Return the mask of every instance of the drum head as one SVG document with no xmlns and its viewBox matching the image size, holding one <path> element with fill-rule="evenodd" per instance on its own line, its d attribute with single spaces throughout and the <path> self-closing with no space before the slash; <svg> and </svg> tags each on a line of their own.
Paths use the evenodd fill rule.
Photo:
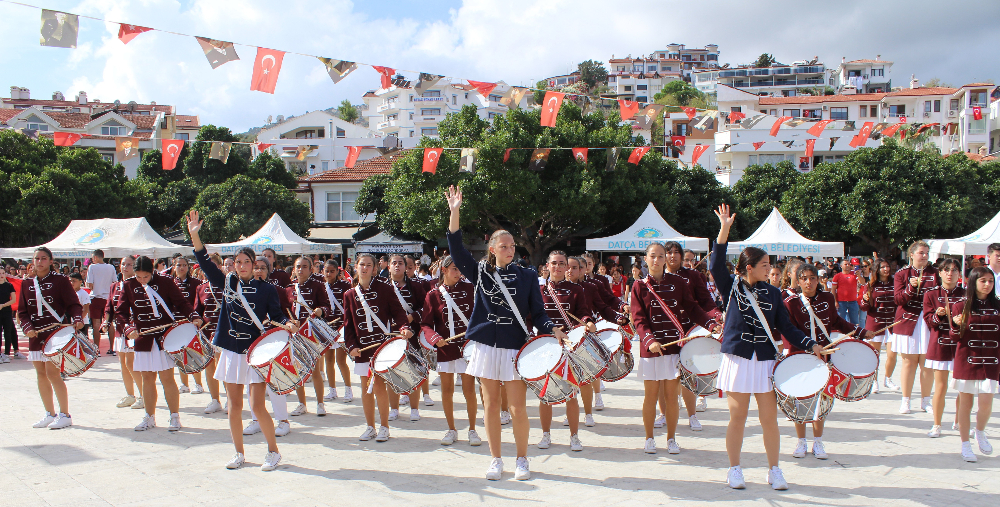
<svg viewBox="0 0 1000 507">
<path fill-rule="evenodd" d="M 408 342 L 401 338 L 395 338 L 388 341 L 376 350 L 374 357 L 374 370 L 378 372 L 385 371 L 397 365 L 404 356 Z"/>
<path fill-rule="evenodd" d="M 617 325 L 613 328 L 609 329 L 599 329 L 597 336 L 598 340 L 602 342 L 609 351 L 614 352 L 618 350 L 621 347 L 624 340 L 622 333 L 619 331 Z"/>
<path fill-rule="evenodd" d="M 462 352 L 463 358 L 467 363 L 471 362 L 472 351 L 474 342 L 472 341 L 467 341 L 462 348 Z"/>
<path fill-rule="evenodd" d="M 517 357 L 517 372 L 526 379 L 536 379 L 542 377 L 556 366 L 563 354 L 563 349 L 556 338 L 548 336 L 540 336 L 528 342 L 520 351 Z"/>
<path fill-rule="evenodd" d="M 426 330 L 422 330 L 419 336 L 419 342 L 422 348 L 431 351 L 435 350 L 437 347 L 431 344 L 428 340 L 428 336 L 430 333 Z"/>
<path fill-rule="evenodd" d="M 582 342 L 587 332 L 586 327 L 581 325 L 573 328 L 566 332 L 567 338 L 567 343 L 569 347 L 574 348 Z"/>
<path fill-rule="evenodd" d="M 291 335 L 285 330 L 276 328 L 264 334 L 256 341 L 248 352 L 248 363 L 253 366 L 262 366 L 277 357 L 287 346 Z"/>
<path fill-rule="evenodd" d="M 878 356 L 876 352 L 865 343 L 855 340 L 848 340 L 839 343 L 835 346 L 840 349 L 831 354 L 831 363 L 840 371 L 844 373 L 856 376 L 864 376 L 875 372 L 878 367 Z"/>
<path fill-rule="evenodd" d="M 773 378 L 775 387 L 786 395 L 799 398 L 811 396 L 822 391 L 827 384 L 830 376 L 830 371 L 827 364 L 811 354 L 800 353 L 789 355 L 778 363 L 774 371 Z"/>
<path fill-rule="evenodd" d="M 702 337 L 698 337 L 686 342 L 681 349 L 680 356 L 681 364 L 688 370 L 697 374 L 708 374 L 719 370 L 721 366 L 722 353 L 721 352 L 721 343 L 712 338 Z"/>
<path fill-rule="evenodd" d="M 72 327 L 62 327 L 50 336 L 45 344 L 43 352 L 45 354 L 51 354 L 67 345 L 71 340 L 74 337 L 75 331 Z"/>
<path fill-rule="evenodd" d="M 187 346 L 194 339 L 198 332 L 197 326 L 192 323 L 182 323 L 171 328 L 164 334 L 163 341 L 163 347 L 166 352 L 176 352 Z"/>
<path fill-rule="evenodd" d="M 711 334 L 708 330 L 701 326 L 695 325 L 687 334 L 688 337 L 704 337 L 711 336 Z"/>
<path fill-rule="evenodd" d="M 615 331 L 619 330 L 619 325 L 605 320 L 602 320 L 594 324 L 598 332 L 605 330 L 615 330 Z"/>
</svg>

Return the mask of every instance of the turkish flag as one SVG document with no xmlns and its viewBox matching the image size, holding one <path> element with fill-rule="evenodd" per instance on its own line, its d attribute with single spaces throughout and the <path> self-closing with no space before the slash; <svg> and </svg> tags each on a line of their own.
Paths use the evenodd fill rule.
<svg viewBox="0 0 1000 507">
<path fill-rule="evenodd" d="M 758 149 L 766 143 L 764 142 L 755 142 L 751 144 L 753 144 L 755 151 L 760 150 Z"/>
<path fill-rule="evenodd" d="M 816 139 L 806 139 L 806 147 L 805 156 L 811 159 L 812 158 Z"/>
<path fill-rule="evenodd" d="M 427 172 L 435 174 L 439 160 L 443 150 L 443 148 L 425 148 L 424 152 L 422 172 Z"/>
<path fill-rule="evenodd" d="M 289 348 L 287 348 L 279 354 L 276 359 L 278 364 L 293 374 L 297 372 L 292 362 L 291 351 Z"/>
<path fill-rule="evenodd" d="M 490 93 L 497 85 L 496 83 L 486 82 L 482 82 L 467 80 L 469 84 L 473 86 L 484 98 L 488 99 Z"/>
<path fill-rule="evenodd" d="M 899 123 L 901 124 L 905 124 L 907 123 L 907 119 L 905 116 L 901 116 L 900 118 L 899 116 Z"/>
<path fill-rule="evenodd" d="M 556 119 L 562 102 L 564 98 L 565 94 L 551 91 L 547 91 L 545 94 L 541 114 L 541 126 L 555 127 Z"/>
<path fill-rule="evenodd" d="M 893 137 L 896 133 L 905 123 L 901 122 L 890 126 L 882 131 L 882 135 L 885 137 Z"/>
<path fill-rule="evenodd" d="M 274 146 L 274 144 L 269 144 L 260 142 L 262 143 L 256 143 L 256 148 L 261 152 L 272 146 Z"/>
<path fill-rule="evenodd" d="M 920 134 L 925 131 L 935 126 L 939 125 L 939 123 L 928 123 L 918 128 L 916 134 Z"/>
<path fill-rule="evenodd" d="M 734 123 L 738 122 L 746 117 L 745 113 L 739 111 L 729 112 L 728 119 L 728 123 Z"/>
<path fill-rule="evenodd" d="M 819 137 L 827 125 L 828 125 L 836 120 L 821 120 L 807 130 L 807 134 L 808 133 L 814 136 Z"/>
<path fill-rule="evenodd" d="M 121 24 L 119 29 L 118 38 L 125 44 L 127 44 L 140 34 L 151 30 L 153 29 L 134 25 Z"/>
<path fill-rule="evenodd" d="M 508 162 L 511 151 L 515 148 L 507 148 L 505 151 L 504 155 L 503 160 L 504 163 Z"/>
<path fill-rule="evenodd" d="M 981 107 L 976 106 L 972 108 L 973 112 L 973 116 L 974 120 L 981 120 L 983 119 Z"/>
<path fill-rule="evenodd" d="M 692 154 L 692 160 L 691 165 L 693 166 L 697 164 L 698 160 L 703 153 L 709 149 L 710 145 L 696 145 Z"/>
<path fill-rule="evenodd" d="M 174 140 L 162 139 L 162 168 L 165 170 L 173 170 L 176 166 L 179 156 L 184 144 L 184 140 Z"/>
<path fill-rule="evenodd" d="M 349 168 L 353 168 L 355 165 L 362 149 L 362 147 L 358 146 L 348 146 L 348 154 L 347 158 L 345 162 L 345 167 Z"/>
<path fill-rule="evenodd" d="M 259 47 L 257 53 L 254 64 L 251 82 L 251 90 L 273 94 L 276 85 L 285 52 L 281 51 L 268 49 Z"/>
<path fill-rule="evenodd" d="M 644 147 L 638 147 L 633 150 L 629 157 L 628 162 L 633 164 L 638 165 L 641 160 L 646 153 L 651 149 L 648 145 Z"/>
<path fill-rule="evenodd" d="M 392 68 L 381 66 L 376 66 L 372 66 L 380 75 L 380 80 L 381 88 L 388 89 L 392 84 L 392 76 L 396 71 Z"/>
<path fill-rule="evenodd" d="M 204 353 L 200 340 L 196 339 L 194 339 L 188 344 L 191 348 L 199 353 L 203 354 Z"/>
<path fill-rule="evenodd" d="M 90 137 L 86 134 L 71 133 L 67 132 L 56 132 L 53 134 L 54 144 L 57 146 L 71 146 L 85 136 Z"/>
<path fill-rule="evenodd" d="M 622 121 L 630 119 L 638 112 L 639 106 L 639 102 L 635 101 L 631 101 L 619 99 L 618 102 L 620 106 L 620 116 Z"/>
<path fill-rule="evenodd" d="M 792 119 L 792 116 L 783 116 L 778 118 L 772 126 L 770 130 L 770 134 L 772 137 L 776 137 L 779 130 L 781 126 L 784 122 Z"/>
<path fill-rule="evenodd" d="M 678 148 L 682 148 L 686 146 L 686 136 L 679 135 L 675 136 L 671 136 L 671 143 L 674 147 Z"/>
<path fill-rule="evenodd" d="M 574 159 L 581 163 L 586 164 L 588 152 L 588 148 L 572 148 L 572 152 Z"/>
<path fill-rule="evenodd" d="M 874 122 L 865 122 L 857 135 L 849 142 L 850 146 L 856 148 L 862 146 L 866 144 L 869 137 L 874 126 Z"/>
<path fill-rule="evenodd" d="M 688 116 L 689 120 L 694 119 L 697 115 L 697 111 L 695 108 L 687 107 L 682 107 L 683 112 Z"/>
</svg>

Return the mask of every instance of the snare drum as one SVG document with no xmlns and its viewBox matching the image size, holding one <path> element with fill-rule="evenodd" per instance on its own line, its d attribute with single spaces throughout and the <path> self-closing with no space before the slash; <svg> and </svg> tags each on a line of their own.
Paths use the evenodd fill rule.
<svg viewBox="0 0 1000 507">
<path fill-rule="evenodd" d="M 829 365 L 812 354 L 803 352 L 796 352 L 784 357 L 776 363 L 772 378 L 778 406 L 795 423 L 808 423 L 824 419 L 833 407 L 834 398 L 826 394 L 826 388 L 831 376 Z"/>
<path fill-rule="evenodd" d="M 539 335 L 529 340 L 519 351 L 515 359 L 515 368 L 526 384 L 538 397 L 544 403 L 552 406 L 566 401 L 573 396 L 577 388 L 565 378 L 568 373 L 567 368 L 572 369 L 572 375 L 579 375 L 574 364 L 569 360 L 564 349 L 556 338 L 550 335 Z"/>
<path fill-rule="evenodd" d="M 331 348 L 336 348 L 337 340 L 341 334 L 321 318 L 312 317 L 308 319 L 309 329 L 315 338 L 324 344 L 324 352 Z"/>
<path fill-rule="evenodd" d="M 626 324 L 619 326 L 620 330 L 625 337 L 629 340 L 634 340 L 635 336 L 635 332 L 633 327 L 628 322 Z"/>
<path fill-rule="evenodd" d="M 184 373 L 192 374 L 203 371 L 214 357 L 215 350 L 209 339 L 205 337 L 195 324 L 188 322 L 176 324 L 168 329 L 163 336 L 163 349 L 174 361 L 177 367 Z"/>
<path fill-rule="evenodd" d="M 607 369 L 601 376 L 601 379 L 608 382 L 613 382 L 627 377 L 634 367 L 634 359 L 630 351 L 630 342 L 623 334 L 618 326 L 611 328 L 601 328 L 599 325 L 597 338 L 609 352 L 610 356 Z"/>
<path fill-rule="evenodd" d="M 428 369 L 421 354 L 410 345 L 408 340 L 400 337 L 395 337 L 387 341 L 377 348 L 372 358 L 370 369 L 377 374 L 398 394 L 406 394 L 414 391 L 426 380 Z"/>
<path fill-rule="evenodd" d="M 246 355 L 249 364 L 278 395 L 286 394 L 305 384 L 309 380 L 313 366 L 318 358 L 313 354 L 312 349 L 305 343 L 306 339 L 297 334 L 291 334 L 281 328 L 272 328 L 260 336 L 248 349 Z"/>
<path fill-rule="evenodd" d="M 859 401 L 868 397 L 876 379 L 879 363 L 879 354 L 872 346 L 863 341 L 855 339 L 846 339 L 836 344 L 837 350 L 830 355 L 831 376 L 827 389 L 827 394 L 843 401 Z"/>
<path fill-rule="evenodd" d="M 587 384 L 600 377 L 607 371 L 611 356 L 610 352 L 596 336 L 588 331 L 584 325 L 579 325 L 571 329 L 566 333 L 570 359 L 577 367 L 579 374 L 578 381 L 582 384 Z"/>
<path fill-rule="evenodd" d="M 43 354 L 60 369 L 60 374 L 63 378 L 80 376 L 95 364 L 98 352 L 97 347 L 82 333 L 78 332 L 71 326 L 63 327 L 51 334 L 44 344 Z"/>
<path fill-rule="evenodd" d="M 722 360 L 721 343 L 714 338 L 701 336 L 685 342 L 680 351 L 680 366 L 679 377 L 682 385 L 696 395 L 703 396 L 714 394 L 718 391 L 716 382 Z"/>
<path fill-rule="evenodd" d="M 437 355 L 438 347 L 430 343 L 428 339 L 430 333 L 425 329 L 420 332 L 418 339 L 421 348 L 421 352 L 429 369 L 437 371 Z"/>
<path fill-rule="evenodd" d="M 311 319 L 307 319 L 299 328 L 296 334 L 301 338 L 303 344 L 308 347 L 312 354 L 317 357 L 321 357 L 324 351 L 329 347 L 330 343 L 318 333 L 314 332 L 316 328 L 311 325 Z"/>
</svg>

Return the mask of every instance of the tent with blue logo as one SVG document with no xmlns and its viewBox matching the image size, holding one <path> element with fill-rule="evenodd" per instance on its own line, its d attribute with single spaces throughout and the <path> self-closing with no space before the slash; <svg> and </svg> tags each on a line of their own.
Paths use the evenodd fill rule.
<svg viewBox="0 0 1000 507">
<path fill-rule="evenodd" d="M 42 245 L 50 249 L 56 259 L 90 258 L 94 250 L 99 249 L 103 250 L 106 258 L 119 258 L 134 254 L 156 257 L 170 257 L 175 253 L 192 254 L 191 247 L 169 242 L 157 233 L 153 229 L 144 218 L 118 219 L 103 218 L 90 220 L 73 220 L 62 233 L 52 240 Z M 0 249 L 0 257 L 23 259 L 31 258 L 36 247 Z"/>
<path fill-rule="evenodd" d="M 844 244 L 840 242 L 830 242 L 816 241 L 805 238 L 792 227 L 775 207 L 771 213 L 756 231 L 743 241 L 729 243 L 727 253 L 731 255 L 739 255 L 744 248 L 753 247 L 761 248 L 770 255 L 780 256 L 842 257 L 844 256 Z"/>
<path fill-rule="evenodd" d="M 259 254 L 269 248 L 273 250 L 279 255 L 308 254 L 338 254 L 342 252 L 342 246 L 338 244 L 314 243 L 303 238 L 290 229 L 276 212 L 261 228 L 252 235 L 236 242 L 206 245 L 209 253 L 219 253 L 224 256 L 234 254 L 242 248 L 250 248 Z"/>
<path fill-rule="evenodd" d="M 969 235 L 952 239 L 940 239 L 926 240 L 930 246 L 929 252 L 931 261 L 935 261 L 942 255 L 986 255 L 989 244 L 1000 243 L 1000 214 L 997 214 L 982 227 Z"/>
<path fill-rule="evenodd" d="M 597 251 L 626 252 L 643 252 L 650 243 L 662 243 L 672 241 L 679 243 L 683 248 L 698 252 L 707 252 L 709 243 L 707 238 L 690 237 L 682 235 L 670 226 L 657 211 L 651 202 L 646 208 L 633 225 L 620 233 L 609 237 L 586 239 L 586 250 Z"/>
</svg>

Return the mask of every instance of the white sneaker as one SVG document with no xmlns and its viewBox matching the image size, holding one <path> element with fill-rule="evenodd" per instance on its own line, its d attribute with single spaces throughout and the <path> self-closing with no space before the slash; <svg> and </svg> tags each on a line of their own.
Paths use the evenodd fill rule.
<svg viewBox="0 0 1000 507">
<path fill-rule="evenodd" d="M 698 397 L 698 400 L 696 404 L 696 412 L 705 412 L 707 409 L 707 401 L 706 397 Z"/>
<path fill-rule="evenodd" d="M 982 453 L 986 455 L 992 455 L 993 449 L 986 436 L 985 431 L 975 430 L 975 437 L 978 443 L 979 448 Z"/>
<path fill-rule="evenodd" d="M 825 450 L 822 440 L 813 440 L 812 454 L 818 459 L 824 460 L 828 459 L 828 455 Z"/>
<path fill-rule="evenodd" d="M 972 442 L 966 441 L 962 442 L 961 455 L 963 459 L 967 462 L 976 463 L 978 459 L 972 450 L 971 443 Z"/>
<path fill-rule="evenodd" d="M 288 414 L 291 416 L 299 416 L 303 414 L 307 413 L 307 406 L 303 403 L 299 403 L 294 410 L 293 410 Z"/>
<path fill-rule="evenodd" d="M 792 458 L 804 458 L 808 451 L 808 446 L 807 442 L 805 438 L 799 438 L 796 447 L 792 454 Z"/>
<path fill-rule="evenodd" d="M 578 452 L 583 450 L 583 446 L 577 434 L 573 434 L 575 435 L 571 435 L 570 442 L 570 447 L 571 451 L 576 451 Z"/>
<path fill-rule="evenodd" d="M 954 421 L 952 425 L 952 429 L 953 431 L 957 431 L 959 427 L 957 421 Z"/>
<path fill-rule="evenodd" d="M 689 426 L 692 431 L 702 431 L 703 427 L 699 420 L 698 421 L 697 415 L 693 415 L 689 417 Z"/>
<path fill-rule="evenodd" d="M 345 403 L 350 403 L 354 400 L 353 391 L 351 387 L 345 387 L 345 393 L 343 401 Z"/>
<path fill-rule="evenodd" d="M 204 393 L 203 385 L 195 384 L 194 388 L 191 390 L 191 394 L 200 394 Z"/>
<path fill-rule="evenodd" d="M 125 395 L 116 405 L 117 408 L 122 408 L 129 407 L 136 402 L 136 398 L 131 395 Z"/>
<path fill-rule="evenodd" d="M 645 442 L 644 448 L 644 452 L 648 454 L 656 454 L 656 446 L 654 438 L 647 438 Z"/>
<path fill-rule="evenodd" d="M 25 359 L 25 356 L 18 351 L 16 351 L 13 355 L 14 358 L 17 359 Z"/>
<path fill-rule="evenodd" d="M 431 385 L 434 386 L 440 386 L 441 379 L 440 376 L 438 376 L 432 381 Z"/>
<path fill-rule="evenodd" d="M 52 423 L 48 425 L 48 428 L 53 430 L 60 429 L 68 427 L 72 425 L 72 420 L 70 415 L 62 413 L 59 413 L 56 418 Z M 981 449 L 983 444 L 980 444 Z"/>
<path fill-rule="evenodd" d="M 933 425 L 931 429 L 927 434 L 930 438 L 939 438 L 941 435 L 941 426 L 939 425 Z"/>
<path fill-rule="evenodd" d="M 52 414 L 46 413 L 46 415 L 32 426 L 34 428 L 47 428 L 56 418 L 56 416 Z"/>
<path fill-rule="evenodd" d="M 179 388 L 179 393 L 189 393 L 191 392 L 189 387 L 185 385 L 182 384 Z"/>
<path fill-rule="evenodd" d="M 213 399 L 204 410 L 204 414 L 210 414 L 218 412 L 224 410 L 221 404 L 217 399 Z"/>
<path fill-rule="evenodd" d="M 133 429 L 136 431 L 145 431 L 150 429 L 155 428 L 155 420 L 153 415 L 145 414 L 140 424 Z"/>
<path fill-rule="evenodd" d="M 243 466 L 245 462 L 245 458 L 243 453 L 237 452 L 226 465 L 226 468 L 232 470 L 238 469 Z"/>
<path fill-rule="evenodd" d="M 410 405 L 409 404 L 409 396 L 407 395 L 401 395 L 400 397 L 399 406 L 401 407 Z"/>
<path fill-rule="evenodd" d="M 388 421 L 393 421 L 398 419 L 399 411 L 398 409 L 390 409 L 388 417 Z"/>
<path fill-rule="evenodd" d="M 279 421 L 275 428 L 275 437 L 282 437 L 288 435 L 290 432 L 290 423 L 287 421 Z"/>
<path fill-rule="evenodd" d="M 566 417 L 564 417 L 563 422 L 562 421 L 563 426 L 569 426 L 568 416 Z"/>
<path fill-rule="evenodd" d="M 261 471 L 271 471 L 275 470 L 280 462 L 281 458 L 280 453 L 276 452 L 268 452 L 265 457 L 263 464 L 261 466 Z"/>
<path fill-rule="evenodd" d="M 599 392 L 595 396 L 594 410 L 601 411 L 604 409 L 604 405 L 603 401 L 602 396 Z"/>
<path fill-rule="evenodd" d="M 901 405 L 899 411 L 900 414 L 908 414 L 912 413 L 910 406 L 910 398 L 902 398 Z"/>
<path fill-rule="evenodd" d="M 931 397 L 925 397 L 921 399 L 920 408 L 921 412 L 929 412 L 932 410 L 932 406 Z"/>
<path fill-rule="evenodd" d="M 324 396 L 324 401 L 329 401 L 337 399 L 337 392 L 335 388 L 328 388 L 327 392 Z"/>
<path fill-rule="evenodd" d="M 592 414 L 586 414 L 585 417 L 585 426 L 588 427 L 592 427 L 596 426 L 594 419 Z"/>
<path fill-rule="evenodd" d="M 482 444 L 482 440 L 476 431 L 477 430 L 469 430 L 468 435 L 469 442 L 470 446 L 479 446 Z"/>
<path fill-rule="evenodd" d="M 667 444 L 667 450 L 668 454 L 680 454 L 681 450 L 675 439 L 668 439 Z"/>
<path fill-rule="evenodd" d="M 457 430 L 448 430 L 444 436 L 441 441 L 441 445 L 449 446 L 453 444 L 457 441 Z"/>
<path fill-rule="evenodd" d="M 363 441 L 368 441 L 372 439 L 376 436 L 376 432 L 375 428 L 371 426 L 367 426 L 365 430 L 358 440 Z"/>
<path fill-rule="evenodd" d="M 665 425 L 666 421 L 666 417 L 664 414 L 660 414 L 654 421 L 654 428 L 661 428 Z"/>
<path fill-rule="evenodd" d="M 244 428 L 243 433 L 245 435 L 253 435 L 257 433 L 261 432 L 261 428 L 257 420 L 253 420 Z"/>
<path fill-rule="evenodd" d="M 133 409 L 143 409 L 145 408 L 143 398 L 139 397 L 138 396 L 135 402 L 130 408 Z"/>
<path fill-rule="evenodd" d="M 548 449 L 551 444 L 551 436 L 549 432 L 544 432 L 541 439 L 536 446 L 537 448 L 542 449 Z"/>
<path fill-rule="evenodd" d="M 318 417 L 326 416 L 327 414 L 324 403 L 322 402 L 318 402 L 317 404 L 316 413 Z"/>
<path fill-rule="evenodd" d="M 424 394 L 423 397 L 423 401 L 425 406 L 434 406 L 435 402 L 434 401 L 430 396 L 429 394 Z"/>
<path fill-rule="evenodd" d="M 388 440 L 390 435 L 389 428 L 385 426 L 381 426 L 375 439 L 377 443 L 378 442 L 384 442 Z"/>
<path fill-rule="evenodd" d="M 745 489 L 745 482 L 743 474 L 740 466 L 729 467 L 727 481 L 729 486 L 734 489 Z M 770 479 L 770 472 L 769 477 Z"/>
<path fill-rule="evenodd" d="M 500 422 L 502 426 L 510 424 L 512 420 L 512 418 L 509 412 L 505 411 L 501 411 L 500 416 Z"/>
<path fill-rule="evenodd" d="M 886 389 L 893 390 L 899 390 L 899 386 L 893 382 L 891 378 L 887 377 L 886 377 L 884 382 L 883 385 Z"/>
<path fill-rule="evenodd" d="M 788 486 L 786 481 L 781 470 L 777 466 L 773 466 L 768 472 L 767 480 L 774 490 L 787 490 Z"/>
<path fill-rule="evenodd" d="M 415 422 L 420 420 L 420 418 L 419 409 L 413 408 L 411 408 L 409 420 L 410 419 L 411 422 Z"/>
<path fill-rule="evenodd" d="M 486 479 L 495 481 L 500 479 L 502 475 L 503 469 L 503 462 L 501 458 L 493 458 L 490 466 L 486 474 Z"/>
<path fill-rule="evenodd" d="M 0 355 L 0 363 L 10 363 L 10 359 L 7 355 L 1 354 Z"/>
<path fill-rule="evenodd" d="M 880 392 L 880 387 L 879 382 L 875 381 L 873 384 L 872 390 L 872 394 L 879 394 Z"/>
<path fill-rule="evenodd" d="M 522 481 L 530 479 L 530 472 L 527 457 L 518 457 L 516 461 L 516 467 L 514 476 L 515 480 Z"/>
<path fill-rule="evenodd" d="M 181 428 L 181 424 L 179 418 L 179 413 L 171 413 L 170 416 L 170 421 L 168 427 L 168 431 L 173 432 L 179 431 Z"/>
</svg>

